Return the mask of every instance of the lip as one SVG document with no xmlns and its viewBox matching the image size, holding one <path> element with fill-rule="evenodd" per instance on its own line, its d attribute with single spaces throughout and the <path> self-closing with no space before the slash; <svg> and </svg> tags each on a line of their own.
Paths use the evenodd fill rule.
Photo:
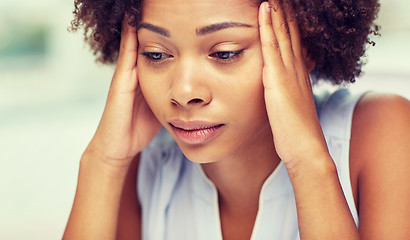
<svg viewBox="0 0 410 240">
<path fill-rule="evenodd" d="M 218 136 L 222 131 L 225 125 L 220 123 L 215 123 L 203 121 L 193 121 L 171 120 L 169 124 L 176 136 L 178 138 L 185 143 L 194 145 L 197 144 L 202 144 L 208 142 Z"/>
</svg>

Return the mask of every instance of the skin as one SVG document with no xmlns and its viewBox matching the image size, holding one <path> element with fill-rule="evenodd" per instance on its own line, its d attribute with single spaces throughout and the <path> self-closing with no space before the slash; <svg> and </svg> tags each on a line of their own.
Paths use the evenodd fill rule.
<svg viewBox="0 0 410 240">
<path fill-rule="evenodd" d="M 187 5 L 185 1 L 176 1 L 168 2 L 155 0 L 145 2 L 142 18 L 142 23 L 154 24 L 163 28 L 170 33 L 170 37 L 165 37 L 155 32 L 142 27 L 138 32 L 139 50 L 140 55 L 137 62 L 141 89 L 150 107 L 159 121 L 174 137 L 186 156 L 192 161 L 201 163 L 218 162 L 232 162 L 231 165 L 241 159 L 248 159 L 257 155 L 256 146 L 261 145 L 265 156 L 259 157 L 268 158 L 271 163 L 273 142 L 263 97 L 262 74 L 262 60 L 257 21 L 258 7 L 253 7 L 252 11 L 244 11 L 244 8 L 250 8 L 249 4 L 245 1 L 232 7 L 232 2 L 217 3 L 217 0 Z M 187 144 L 176 138 L 168 122 L 174 119 L 178 119 L 186 121 L 199 120 L 224 124 L 223 133 L 215 139 L 205 144 Z M 235 22 L 244 23 L 253 27 L 232 27 L 198 36 L 195 31 L 199 28 L 222 22 Z M 243 50 L 243 52 L 225 60 L 213 55 L 218 52 Z M 166 55 L 159 61 L 154 62 L 151 56 L 140 56 L 145 52 L 156 52 Z M 219 11 L 214 9 L 215 4 L 221 5 Z M 187 24 L 186 19 L 196 19 Z M 243 15 L 237 16 L 239 11 Z"/>
<path fill-rule="evenodd" d="M 139 49 L 140 56 L 137 63 L 141 89 L 156 117 L 173 136 L 188 159 L 201 163 L 205 172 L 218 189 L 219 195 L 221 223 L 224 229 L 224 237 L 235 233 L 249 238 L 257 212 L 259 191 L 264 181 L 280 161 L 275 151 L 269 122 L 263 97 L 262 70 L 263 62 L 258 31 L 258 6 L 251 7 L 247 0 L 238 5 L 231 1 L 220 2 L 216 0 L 186 5 L 186 1 L 146 1 L 141 23 L 159 26 L 169 32 L 170 37 L 166 37 L 149 29 L 142 28 L 138 31 Z M 185 121 L 200 120 L 225 124 L 220 135 L 206 144 L 187 144 L 176 137 L 168 122 L 174 119 L 180 119 Z M 232 27 L 198 36 L 195 30 L 222 22 L 232 22 L 245 23 L 248 27 Z M 213 54 L 219 51 L 237 51 L 243 49 L 243 53 L 224 61 Z M 143 52 L 156 52 L 166 54 L 160 61 L 153 62 L 150 56 L 146 57 L 142 56 Z M 239 225 L 246 226 L 246 235 L 237 231 Z M 188 24 L 185 19 L 196 19 Z M 219 10 L 215 10 L 215 5 L 219 5 Z M 251 171 L 253 177 L 248 177 Z M 167 9 L 173 8 L 172 12 Z"/>
<path fill-rule="evenodd" d="M 281 159 L 287 168 L 295 194 L 301 239 L 410 239 L 410 230 L 405 226 L 410 215 L 410 188 L 406 184 L 410 179 L 410 154 L 406 143 L 410 142 L 410 105 L 408 101 L 396 96 L 368 94 L 360 101 L 354 113 L 350 151 L 351 180 L 360 220 L 360 229 L 356 228 L 345 200 L 317 118 L 308 73 L 315 63 L 304 55 L 296 22 L 293 21 L 291 8 L 270 1 L 271 9 L 265 2 L 259 9 L 250 7 L 248 0 L 238 4 L 238 0 L 198 2 L 149 0 L 144 4 L 143 21 L 166 29 L 171 37 L 166 37 L 146 28 L 137 29 L 123 24 L 120 55 L 101 122 L 81 161 L 77 192 L 64 239 L 139 239 L 140 213 L 135 187 L 135 177 L 138 169 L 139 153 L 151 140 L 162 124 L 169 129 L 168 120 L 176 118 L 213 121 L 225 123 L 223 133 L 208 143 L 198 146 L 192 146 L 175 139 L 190 160 L 202 163 L 203 169 L 218 189 L 222 232 L 224 239 L 249 239 L 253 228 L 261 185 Z M 198 28 L 226 20 L 243 22 L 254 27 L 227 29 L 200 36 L 194 32 Z M 246 49 L 241 57 L 229 63 L 219 63 L 212 53 L 219 51 L 238 51 L 237 47 Z M 142 53 L 147 51 L 164 53 L 171 56 L 164 65 L 152 65 Z M 224 142 L 224 148 L 217 147 Z M 255 173 L 251 178 L 249 172 Z"/>
</svg>

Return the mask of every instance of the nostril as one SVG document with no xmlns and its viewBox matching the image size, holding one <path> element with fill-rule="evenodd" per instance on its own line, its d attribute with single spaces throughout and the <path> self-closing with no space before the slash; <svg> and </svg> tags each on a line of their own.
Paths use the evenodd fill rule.
<svg viewBox="0 0 410 240">
<path fill-rule="evenodd" d="M 196 98 L 195 99 L 191 99 L 188 103 L 189 104 L 196 104 L 201 103 L 204 101 L 202 99 Z"/>
<path fill-rule="evenodd" d="M 174 106 L 179 105 L 177 101 L 173 99 L 171 101 L 172 105 L 176 105 Z"/>
</svg>

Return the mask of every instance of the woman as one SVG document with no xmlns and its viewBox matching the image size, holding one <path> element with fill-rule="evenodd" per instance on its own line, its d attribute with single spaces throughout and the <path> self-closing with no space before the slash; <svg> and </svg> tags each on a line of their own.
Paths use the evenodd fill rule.
<svg viewBox="0 0 410 240">
<path fill-rule="evenodd" d="M 141 2 L 118 1 L 114 3 L 77 2 L 75 26 L 82 23 L 94 34 L 91 43 L 104 62 L 114 62 L 119 47 L 118 60 L 106 105 L 99 127 L 81 159 L 77 192 L 64 239 L 298 239 L 398 239 L 409 239 L 410 189 L 406 184 L 410 177 L 410 152 L 406 145 L 410 140 L 410 103 L 403 98 L 371 93 L 354 96 L 343 90 L 324 96 L 313 96 L 309 75 L 338 83 L 353 81 L 360 73 L 360 59 L 379 4 L 372 1 L 339 2 L 335 1 L 283 2 L 279 1 L 259 2 L 244 0 L 206 1 L 148 0 Z M 163 130 L 155 137 L 162 125 L 175 140 L 170 141 Z"/>
</svg>

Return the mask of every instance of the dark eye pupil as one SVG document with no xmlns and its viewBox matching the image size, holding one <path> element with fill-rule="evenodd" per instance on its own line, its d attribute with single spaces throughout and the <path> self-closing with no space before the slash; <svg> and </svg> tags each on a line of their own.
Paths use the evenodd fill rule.
<svg viewBox="0 0 410 240">
<path fill-rule="evenodd" d="M 231 55 L 231 53 L 229 52 L 218 52 L 217 55 L 219 58 L 224 59 L 228 59 Z"/>
<path fill-rule="evenodd" d="M 158 60 L 162 58 L 162 53 L 152 53 L 152 58 L 156 60 Z"/>
</svg>

